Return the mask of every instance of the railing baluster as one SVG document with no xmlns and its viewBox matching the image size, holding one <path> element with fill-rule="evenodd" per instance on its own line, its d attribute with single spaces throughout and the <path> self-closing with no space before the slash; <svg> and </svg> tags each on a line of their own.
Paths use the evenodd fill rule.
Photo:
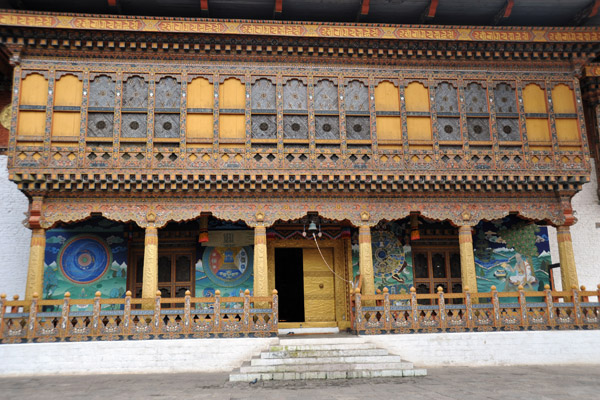
<svg viewBox="0 0 600 400">
<path fill-rule="evenodd" d="M 551 329 L 555 328 L 556 325 L 556 321 L 554 311 L 554 305 L 552 296 L 550 288 L 550 285 L 546 284 L 544 287 L 547 318 L 547 324 Z"/>
<path fill-rule="evenodd" d="M 191 333 L 191 292 L 188 290 L 186 290 L 185 295 L 184 309 L 183 326 L 182 332 L 185 336 Z"/>
<path fill-rule="evenodd" d="M 126 292 L 125 303 L 124 308 L 123 319 L 122 323 L 124 324 L 123 326 L 122 333 L 124 336 L 128 336 L 131 332 L 130 327 L 131 329 L 131 298 L 132 294 L 130 290 Z"/>
<path fill-rule="evenodd" d="M 582 325 L 581 324 L 582 320 L 581 315 L 580 296 L 576 286 L 574 285 L 571 290 L 573 294 L 572 301 L 573 301 L 574 323 L 574 325 L 578 327 Z"/>
<path fill-rule="evenodd" d="M 244 293 L 243 315 L 243 325 L 242 330 L 244 333 L 249 334 L 250 330 L 250 326 L 249 322 L 250 318 L 250 293 L 249 289 L 246 289 Z"/>
<path fill-rule="evenodd" d="M 357 333 L 364 329 L 363 328 L 363 323 L 362 304 L 360 290 L 361 289 L 357 288 L 356 287 L 354 297 L 355 295 L 355 329 Z"/>
<path fill-rule="evenodd" d="M 468 287 L 465 287 L 464 290 L 465 302 L 467 317 L 467 327 L 468 331 L 473 331 L 474 325 L 473 314 L 472 303 L 471 294 Z"/>
<path fill-rule="evenodd" d="M 447 327 L 446 318 L 445 301 L 443 289 L 440 285 L 437 289 L 438 295 L 438 307 L 439 311 L 438 312 L 439 327 L 443 333 L 444 332 L 445 332 Z"/>
<path fill-rule="evenodd" d="M 272 333 L 273 333 L 277 334 L 278 330 L 278 292 L 275 288 L 272 293 L 272 318 L 273 324 L 271 325 L 272 329 Z"/>
<path fill-rule="evenodd" d="M 1 294 L 0 295 L 0 344 L 4 337 L 4 326 L 5 322 L 4 321 L 4 317 L 6 310 L 6 306 L 5 306 L 7 294 L 3 293 Z"/>
<path fill-rule="evenodd" d="M 491 300 L 493 308 L 492 307 L 493 317 L 493 325 L 498 331 L 501 326 L 500 316 L 499 301 L 497 289 L 495 285 L 491 285 Z"/>
<path fill-rule="evenodd" d="M 384 311 L 383 316 L 384 320 L 384 324 L 383 328 L 387 331 L 391 330 L 391 312 L 390 308 L 389 289 L 386 287 L 384 287 L 383 292 L 384 301 L 383 304 Z"/>
<path fill-rule="evenodd" d="M 64 297 L 62 311 L 59 333 L 61 340 L 63 340 L 69 335 L 71 330 L 69 327 L 70 321 L 69 322 L 70 306 L 70 292 L 65 292 Z"/>
<path fill-rule="evenodd" d="M 27 337 L 27 341 L 30 342 L 35 338 L 36 334 L 37 321 L 38 299 L 39 296 L 37 292 L 33 294 L 33 297 L 29 306 L 29 315 L 28 322 Z"/>
<path fill-rule="evenodd" d="M 156 295 L 154 301 L 153 325 L 153 331 L 155 335 L 155 337 L 160 334 L 162 328 L 164 323 L 163 322 L 161 316 L 161 292 L 157 290 Z"/>
<path fill-rule="evenodd" d="M 213 331 L 216 334 L 221 333 L 221 305 L 220 290 L 216 290 L 215 293 L 214 308 Z"/>
<path fill-rule="evenodd" d="M 97 291 L 93 300 L 92 320 L 92 324 L 91 335 L 96 337 L 100 336 L 100 315 L 101 309 L 100 302 L 101 292 Z"/>
<path fill-rule="evenodd" d="M 519 284 L 518 289 L 518 300 L 520 308 L 520 315 L 521 327 L 525 328 L 526 331 L 529 324 L 527 313 L 527 309 L 526 298 L 523 286 Z"/>
<path fill-rule="evenodd" d="M 413 331 L 417 332 L 419 328 L 418 302 L 417 301 L 416 288 L 415 290 L 414 286 L 410 288 L 411 300 L 412 325 Z"/>
</svg>

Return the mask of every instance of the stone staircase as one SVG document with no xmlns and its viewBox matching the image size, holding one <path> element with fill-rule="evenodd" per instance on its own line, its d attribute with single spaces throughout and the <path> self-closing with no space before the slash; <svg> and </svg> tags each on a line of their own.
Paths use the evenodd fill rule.
<svg viewBox="0 0 600 400">
<path fill-rule="evenodd" d="M 245 363 L 237 371 L 233 371 L 230 375 L 230 382 L 252 382 L 258 380 L 296 380 L 319 379 L 340 379 L 425 376 L 427 372 L 423 369 L 414 369 L 412 363 L 404 360 L 399 356 L 389 354 L 387 350 L 381 349 L 359 337 L 353 336 L 346 337 L 302 338 L 281 338 L 278 345 L 273 345 L 265 352 Z"/>
</svg>

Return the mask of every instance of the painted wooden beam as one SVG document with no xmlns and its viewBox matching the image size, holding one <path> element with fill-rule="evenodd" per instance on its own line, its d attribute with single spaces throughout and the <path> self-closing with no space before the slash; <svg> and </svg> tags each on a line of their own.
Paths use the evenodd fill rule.
<svg viewBox="0 0 600 400">
<path fill-rule="evenodd" d="M 356 19 L 359 22 L 363 20 L 368 16 L 370 8 L 370 0 L 361 0 L 360 8 L 359 8 Z"/>
<path fill-rule="evenodd" d="M 437 11 L 437 7 L 439 2 L 439 0 L 430 0 L 428 5 L 425 9 L 421 15 L 420 20 L 421 23 L 429 22 L 434 19 Z"/>
<path fill-rule="evenodd" d="M 588 5 L 577 13 L 574 17 L 572 21 L 572 25 L 578 26 L 579 25 L 583 25 L 588 19 L 593 17 L 597 15 L 599 11 L 600 7 L 600 0 L 592 0 Z"/>
<path fill-rule="evenodd" d="M 507 19 L 511 15 L 514 4 L 514 0 L 506 0 L 503 6 L 494 17 L 491 24 L 493 25 L 497 25 L 502 21 Z"/>
</svg>

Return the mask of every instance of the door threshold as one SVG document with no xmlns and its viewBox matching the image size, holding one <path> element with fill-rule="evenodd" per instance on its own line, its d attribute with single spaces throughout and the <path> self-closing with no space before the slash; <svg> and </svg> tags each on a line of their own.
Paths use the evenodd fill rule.
<svg viewBox="0 0 600 400">
<path fill-rule="evenodd" d="M 286 337 L 302 335 L 308 335 L 339 334 L 339 328 L 335 327 L 323 327 L 321 328 L 315 327 L 311 328 L 292 328 L 278 329 L 278 336 L 286 336 Z"/>
</svg>

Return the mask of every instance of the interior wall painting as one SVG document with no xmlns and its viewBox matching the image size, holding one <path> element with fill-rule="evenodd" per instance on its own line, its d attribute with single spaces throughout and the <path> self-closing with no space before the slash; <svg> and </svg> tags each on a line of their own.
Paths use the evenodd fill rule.
<svg viewBox="0 0 600 400">
<path fill-rule="evenodd" d="M 247 288 L 253 294 L 253 250 L 254 234 L 252 230 L 224 229 L 222 225 L 220 229 L 208 231 L 208 241 L 203 243 L 198 254 L 198 259 L 195 266 L 196 291 L 196 297 L 214 297 L 216 289 L 220 291 L 222 297 L 231 297 L 242 296 Z"/>
<path fill-rule="evenodd" d="M 94 298 L 96 292 L 100 291 L 103 298 L 123 298 L 126 291 L 127 267 L 127 242 L 122 224 L 103 219 L 94 219 L 62 228 L 47 230 L 44 269 L 43 299 L 62 299 L 67 291 L 73 299 L 89 299 Z"/>
<path fill-rule="evenodd" d="M 501 220 L 486 222 L 482 221 L 475 228 L 474 237 L 474 250 L 477 278 L 478 292 L 490 292 L 493 284 L 498 291 L 509 292 L 516 291 L 521 284 L 526 291 L 544 291 L 544 285 L 549 284 L 549 267 L 551 260 L 547 228 L 509 216 Z"/>
</svg>

